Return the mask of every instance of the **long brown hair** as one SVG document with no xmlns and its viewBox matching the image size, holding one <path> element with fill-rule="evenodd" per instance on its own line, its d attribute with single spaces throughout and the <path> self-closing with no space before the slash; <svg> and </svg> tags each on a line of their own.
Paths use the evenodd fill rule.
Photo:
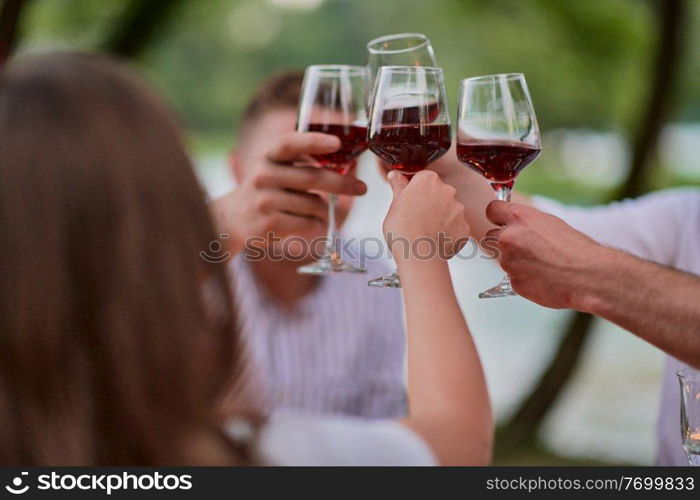
<svg viewBox="0 0 700 500">
<path fill-rule="evenodd" d="M 236 326 L 224 266 L 206 262 L 199 255 L 217 236 L 174 119 L 160 100 L 122 65 L 98 57 L 74 54 L 50 54 L 8 65 L 0 76 L 0 465 L 179 464 L 217 462 L 196 439 L 217 441 L 219 425 L 214 407 L 238 364 Z"/>
</svg>

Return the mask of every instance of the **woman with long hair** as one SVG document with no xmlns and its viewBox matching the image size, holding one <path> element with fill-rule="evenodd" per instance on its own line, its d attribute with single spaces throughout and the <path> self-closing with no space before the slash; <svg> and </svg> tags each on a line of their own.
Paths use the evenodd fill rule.
<svg viewBox="0 0 700 500">
<path fill-rule="evenodd" d="M 404 285 L 408 333 L 409 415 L 400 422 L 377 422 L 331 417 L 277 416 L 264 421 L 256 416 L 242 390 L 232 412 L 221 412 L 221 400 L 233 384 L 244 385 L 245 359 L 239 346 L 238 329 L 225 266 L 208 262 L 199 256 L 219 235 L 184 148 L 179 127 L 163 103 L 123 65 L 101 58 L 74 54 L 51 54 L 9 64 L 0 75 L 0 436 L 0 465 L 147 465 L 262 464 L 281 465 L 334 464 L 483 464 L 489 461 L 491 445 L 491 413 L 479 359 L 453 292 L 446 262 L 438 257 L 419 259 L 401 249 L 393 249 Z M 463 236 L 469 231 L 453 189 L 442 183 L 434 173 L 424 172 L 407 185 L 400 176 L 391 180 L 395 198 L 384 228 L 409 244 L 424 237 Z"/>
</svg>

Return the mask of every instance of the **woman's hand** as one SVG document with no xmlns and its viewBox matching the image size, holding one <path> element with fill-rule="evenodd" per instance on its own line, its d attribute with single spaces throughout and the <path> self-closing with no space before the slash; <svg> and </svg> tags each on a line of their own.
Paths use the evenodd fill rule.
<svg viewBox="0 0 700 500">
<path fill-rule="evenodd" d="M 401 276 L 407 328 L 408 380 L 409 413 L 402 423 L 424 438 L 441 465 L 484 465 L 489 463 L 492 449 L 493 427 L 488 394 L 478 355 L 454 292 L 446 259 L 458 252 L 468 239 L 470 229 L 465 218 L 464 207 L 455 198 L 456 190 L 441 181 L 435 172 L 426 170 L 414 175 L 410 183 L 398 172 L 391 172 L 388 178 L 393 191 L 393 202 L 384 223 L 385 236 L 394 256 Z"/>
<path fill-rule="evenodd" d="M 465 217 L 464 206 L 456 200 L 456 190 L 451 186 L 442 182 L 436 172 L 425 170 L 414 175 L 410 182 L 396 170 L 389 173 L 388 177 L 393 193 L 393 201 L 383 225 L 386 240 L 395 258 L 418 258 L 422 260 L 430 260 L 436 257 L 447 260 L 457 253 L 468 241 L 470 229 Z"/>
</svg>

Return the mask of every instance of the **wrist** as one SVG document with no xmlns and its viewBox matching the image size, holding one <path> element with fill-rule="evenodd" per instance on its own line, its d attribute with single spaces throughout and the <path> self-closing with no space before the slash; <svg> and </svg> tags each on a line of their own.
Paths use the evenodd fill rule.
<svg viewBox="0 0 700 500">
<path fill-rule="evenodd" d="M 395 260 L 411 261 L 416 260 L 431 260 L 437 256 L 436 252 L 438 239 L 437 235 L 430 235 L 418 231 L 412 232 L 387 230 L 384 235 L 389 249 L 392 255 Z"/>
<path fill-rule="evenodd" d="M 393 258 L 399 271 L 403 269 L 438 269 L 443 267 L 447 268 L 447 261 L 438 256 L 422 257 L 411 252 L 406 252 L 402 251 L 392 251 Z"/>
<path fill-rule="evenodd" d="M 395 262 L 400 276 L 405 299 L 421 297 L 420 301 L 450 298 L 450 294 L 454 295 L 448 262 L 439 258 L 424 259 L 412 257 L 408 258 L 399 257 Z"/>
</svg>

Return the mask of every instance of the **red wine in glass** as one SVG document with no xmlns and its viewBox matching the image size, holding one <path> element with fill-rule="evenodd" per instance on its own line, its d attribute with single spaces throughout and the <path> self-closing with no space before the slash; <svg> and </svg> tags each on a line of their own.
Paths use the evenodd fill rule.
<svg viewBox="0 0 700 500">
<path fill-rule="evenodd" d="M 418 66 L 383 66 L 379 70 L 375 85 L 368 133 L 369 139 L 369 148 L 383 163 L 400 172 L 409 180 L 448 151 L 451 144 L 451 129 L 447 103 L 443 72 L 441 68 Z M 400 278 L 396 270 L 390 274 L 370 280 L 368 285 L 374 287 L 401 287 Z"/>
<path fill-rule="evenodd" d="M 541 149 L 527 144 L 507 143 L 487 143 L 480 142 L 476 143 L 457 143 L 457 157 L 460 162 L 477 172 L 494 184 L 501 185 L 511 189 L 518 174 L 522 170 L 539 156 Z"/>
<path fill-rule="evenodd" d="M 539 156 L 541 148 L 541 139 L 534 109 L 524 75 L 520 73 L 510 73 L 472 77 L 461 81 L 458 111 L 457 156 L 458 160 L 487 179 L 499 200 L 509 202 L 515 179 L 523 169 Z M 479 298 L 492 298 L 518 295 L 511 285 L 510 278 L 506 275 L 498 284 L 479 294 Z"/>
<path fill-rule="evenodd" d="M 297 131 L 302 132 L 318 132 L 336 136 L 340 141 L 340 148 L 332 153 L 311 155 L 319 167 L 328 169 L 342 175 L 348 175 L 353 172 L 359 155 L 367 149 L 367 126 L 366 92 L 367 68 L 360 66 L 336 65 L 314 65 L 307 68 L 304 76 L 297 120 Z M 301 274 L 322 275 L 339 272 L 365 272 L 364 268 L 355 266 L 343 260 L 336 225 L 336 210 L 338 195 L 334 193 L 328 193 L 328 223 L 326 237 L 325 251 L 317 261 L 300 267 L 296 270 Z"/>
<path fill-rule="evenodd" d="M 431 123 L 435 121 L 440 114 L 440 108 L 438 102 L 433 102 L 428 104 L 385 109 L 382 113 L 382 124 L 398 124 L 403 123 L 408 124 Z"/>
<path fill-rule="evenodd" d="M 373 135 L 369 142 L 370 150 L 374 153 L 383 161 L 409 178 L 443 155 L 449 150 L 451 143 L 450 124 L 431 124 L 429 125 L 405 125 L 387 126 L 380 128 L 378 132 Z"/>
<path fill-rule="evenodd" d="M 320 165 L 341 174 L 347 174 L 351 166 L 356 158 L 367 149 L 367 128 L 363 126 L 332 124 L 310 123 L 306 129 L 310 132 L 319 132 L 334 135 L 340 139 L 341 145 L 340 149 L 332 153 L 311 155 Z"/>
</svg>

